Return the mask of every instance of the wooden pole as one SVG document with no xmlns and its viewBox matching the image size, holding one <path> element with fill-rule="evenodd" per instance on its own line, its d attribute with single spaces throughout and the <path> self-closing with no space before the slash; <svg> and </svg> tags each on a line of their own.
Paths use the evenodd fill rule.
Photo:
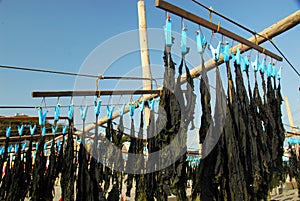
<svg viewBox="0 0 300 201">
<path fill-rule="evenodd" d="M 147 80 L 143 80 L 143 89 L 146 90 L 152 90 L 152 85 L 151 80 L 152 76 L 151 73 L 149 56 L 148 45 L 147 26 L 146 22 L 146 18 L 145 5 L 144 0 L 139 0 L 137 4 L 138 10 L 139 30 L 140 48 L 142 71 L 143 78 L 150 78 Z M 149 125 L 150 115 L 150 110 L 146 103 L 145 110 L 145 125 L 147 126 Z"/>
<path fill-rule="evenodd" d="M 268 36 L 269 39 L 271 39 L 290 29 L 294 27 L 300 23 L 300 10 L 296 11 L 296 12 L 281 20 L 269 27 L 260 32 L 259 35 Z M 202 70 L 202 66 L 200 65 L 191 70 L 190 72 L 192 77 L 195 78 L 200 76 Z M 204 63 L 207 70 L 211 70 L 216 67 L 216 63 L 213 58 Z M 239 44 L 230 49 L 232 52 L 236 52 L 237 48 L 240 47 L 241 51 L 244 52 L 248 51 L 251 48 L 240 44 Z M 158 96 L 159 95 L 153 94 L 151 95 L 146 95 L 141 98 L 144 100 L 149 100 L 154 98 Z M 260 44 L 267 41 L 268 40 L 262 37 L 256 36 L 257 42 L 259 44 Z M 107 122 L 107 117 L 102 117 L 104 118 L 99 119 L 98 124 L 101 125 Z M 86 127 L 86 131 L 92 130 L 94 128 L 95 124 L 91 124 Z M 119 117 L 119 112 L 117 111 L 113 113 L 112 117 L 113 119 Z M 186 74 L 184 74 L 181 79 L 181 83 L 185 83 L 186 81 Z M 218 62 L 219 65 L 223 63 L 224 63 L 224 61 L 222 57 L 221 57 Z M 252 37 L 247 40 L 254 42 L 255 42 L 255 36 Z M 125 113 L 129 112 L 129 107 L 125 107 L 124 112 Z M 81 134 L 81 132 L 77 132 L 77 134 Z M 162 88 L 157 89 L 161 91 Z M 142 100 L 137 100 L 140 101 Z"/>
<path fill-rule="evenodd" d="M 162 91 L 160 90 L 98 90 L 94 91 L 33 91 L 32 93 L 32 97 L 36 98 L 37 97 L 65 97 L 84 96 L 98 96 L 96 97 L 103 96 L 120 95 L 147 94 L 158 94 Z"/>
</svg>

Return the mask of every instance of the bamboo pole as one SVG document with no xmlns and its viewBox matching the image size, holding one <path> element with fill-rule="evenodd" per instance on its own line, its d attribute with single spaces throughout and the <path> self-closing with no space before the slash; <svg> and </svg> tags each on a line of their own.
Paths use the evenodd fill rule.
<svg viewBox="0 0 300 201">
<path fill-rule="evenodd" d="M 142 68 L 142 72 L 143 78 L 150 78 L 147 80 L 143 80 L 143 89 L 146 90 L 152 90 L 152 85 L 151 80 L 152 76 L 151 73 L 149 56 L 148 45 L 147 27 L 145 5 L 144 0 L 139 0 L 137 4 L 138 10 L 139 31 L 140 47 L 141 60 Z M 147 126 L 149 125 L 150 115 L 150 110 L 147 104 L 145 106 L 145 125 Z"/>
<path fill-rule="evenodd" d="M 259 35 L 266 36 L 270 39 L 271 39 L 290 29 L 294 27 L 300 23 L 300 9 L 292 14 L 281 20 L 269 27 L 260 32 Z M 257 35 L 247 39 L 250 41 L 254 42 L 256 41 L 258 45 L 259 44 L 266 42 L 268 39 Z M 202 70 L 202 66 L 200 65 L 191 70 L 190 72 L 192 77 L 195 78 L 200 76 Z M 249 50 L 251 48 L 241 44 L 234 46 L 230 51 L 235 53 L 238 47 L 239 49 L 240 47 L 241 52 L 245 52 Z M 213 58 L 204 63 L 207 70 L 211 70 L 216 67 L 216 63 Z M 146 100 L 144 101 L 149 100 L 154 98 L 158 96 L 157 94 L 149 94 L 151 95 L 146 95 L 141 98 L 141 99 L 136 101 Z M 99 119 L 98 124 L 99 125 L 101 125 L 107 122 L 107 117 L 102 117 L 104 118 Z M 95 124 L 91 124 L 87 126 L 86 127 L 86 131 L 92 130 L 95 126 Z M 119 112 L 117 111 L 113 113 L 112 118 L 114 119 L 118 117 L 119 117 Z M 181 79 L 181 83 L 185 83 L 186 81 L 186 74 L 184 74 Z M 218 62 L 218 66 L 219 65 L 225 62 L 224 61 L 222 57 L 222 55 Z M 129 112 L 129 108 L 127 105 L 124 110 L 124 114 L 125 113 Z M 162 87 L 158 89 L 158 90 L 162 90 Z M 79 131 L 78 134 L 79 134 L 83 133 Z"/>
</svg>

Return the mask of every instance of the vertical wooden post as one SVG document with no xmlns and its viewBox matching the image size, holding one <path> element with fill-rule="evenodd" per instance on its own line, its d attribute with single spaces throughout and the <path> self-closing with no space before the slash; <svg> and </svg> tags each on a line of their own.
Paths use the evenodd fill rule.
<svg viewBox="0 0 300 201">
<path fill-rule="evenodd" d="M 139 31 L 140 45 L 141 60 L 142 68 L 142 74 L 143 78 L 151 78 L 148 80 L 143 80 L 143 89 L 146 90 L 152 90 L 152 81 L 150 80 L 152 77 L 151 73 L 149 55 L 148 46 L 147 27 L 146 22 L 145 5 L 144 0 L 139 0 L 137 4 L 138 8 Z M 145 107 L 145 125 L 148 126 L 149 124 L 150 115 L 150 111 L 149 107 Z"/>
</svg>

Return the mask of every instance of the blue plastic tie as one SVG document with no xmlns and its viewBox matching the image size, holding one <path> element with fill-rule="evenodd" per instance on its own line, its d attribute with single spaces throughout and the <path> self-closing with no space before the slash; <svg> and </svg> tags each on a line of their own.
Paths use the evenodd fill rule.
<svg viewBox="0 0 300 201">
<path fill-rule="evenodd" d="M 266 69 L 266 59 L 263 59 L 259 66 L 259 69 L 262 74 L 264 74 L 264 73 Z"/>
<path fill-rule="evenodd" d="M 123 116 L 125 107 L 125 104 L 123 104 L 122 107 L 119 107 L 119 115 L 122 116 Z"/>
<path fill-rule="evenodd" d="M 99 100 L 97 101 L 95 101 L 94 104 L 94 111 L 96 115 L 99 115 L 100 113 L 101 102 L 103 101 Z"/>
<path fill-rule="evenodd" d="M 255 62 L 251 62 L 251 65 L 254 71 L 257 72 L 260 65 L 259 60 L 257 55 L 254 61 Z"/>
<path fill-rule="evenodd" d="M 267 76 L 270 77 L 271 77 L 273 72 L 272 67 L 272 63 L 271 65 L 270 61 L 267 67 Z"/>
<path fill-rule="evenodd" d="M 46 118 L 48 111 L 47 109 L 43 115 L 43 113 L 41 108 L 39 106 L 38 111 L 39 121 L 39 125 L 44 125 L 46 121 Z"/>
<path fill-rule="evenodd" d="M 24 151 L 25 150 L 27 145 L 26 142 L 22 144 L 22 151 Z"/>
<path fill-rule="evenodd" d="M 38 151 L 39 144 L 38 141 L 35 145 L 36 147 L 36 151 Z"/>
<path fill-rule="evenodd" d="M 11 143 L 8 147 L 8 152 L 12 152 L 13 147 Z"/>
<path fill-rule="evenodd" d="M 233 61 L 235 61 L 237 65 L 240 65 L 241 64 L 240 60 L 241 62 L 240 48 L 237 48 L 237 50 L 235 56 L 232 52 L 231 55 L 233 59 Z"/>
<path fill-rule="evenodd" d="M 114 110 L 114 106 L 110 108 L 111 107 L 107 106 L 107 119 L 110 120 L 112 119 L 113 112 Z"/>
<path fill-rule="evenodd" d="M 166 19 L 166 23 L 164 27 L 165 36 L 165 40 L 166 46 L 172 46 L 172 21 L 169 17 L 169 19 Z"/>
<path fill-rule="evenodd" d="M 19 149 L 19 144 L 16 144 L 15 147 L 15 153 L 17 153 Z"/>
<path fill-rule="evenodd" d="M 281 78 L 281 69 L 283 68 L 280 67 L 276 75 L 277 79 L 280 80 Z"/>
<path fill-rule="evenodd" d="M 19 126 L 18 124 L 17 129 L 18 127 L 18 132 L 19 136 L 22 136 L 23 135 L 24 125 Z"/>
<path fill-rule="evenodd" d="M 224 61 L 226 62 L 229 61 L 230 55 L 229 47 L 230 49 L 230 47 L 228 42 L 227 41 L 225 45 L 224 45 L 222 53 Z"/>
<path fill-rule="evenodd" d="M 181 52 L 182 54 L 186 54 L 187 52 L 187 30 L 188 29 L 184 28 L 181 33 Z"/>
<path fill-rule="evenodd" d="M 58 126 L 56 124 L 55 128 L 52 124 L 52 134 L 55 135 L 58 129 Z"/>
<path fill-rule="evenodd" d="M 0 155 L 3 155 L 5 151 L 5 149 L 6 148 L 2 147 L 0 149 Z"/>
<path fill-rule="evenodd" d="M 69 120 L 73 119 L 74 105 L 70 105 L 68 108 L 68 118 Z"/>
<path fill-rule="evenodd" d="M 134 115 L 135 105 L 134 105 L 130 103 L 129 106 L 129 112 L 131 117 L 135 116 Z"/>
<path fill-rule="evenodd" d="M 58 103 L 55 107 L 55 110 L 54 121 L 58 121 L 59 120 L 60 112 L 60 106 Z"/>
<path fill-rule="evenodd" d="M 154 109 L 155 103 L 155 99 L 151 99 L 153 100 L 148 100 L 148 105 L 150 110 L 152 111 Z"/>
<path fill-rule="evenodd" d="M 197 31 L 196 34 L 196 40 L 197 48 L 197 52 L 201 54 L 202 53 L 204 52 L 204 49 L 207 43 L 205 37 L 203 36 L 201 36 L 200 31 Z"/>
<path fill-rule="evenodd" d="M 138 103 L 140 111 L 143 112 L 144 110 L 144 105 L 145 101 L 144 100 L 140 103 L 139 101 Z"/>
<path fill-rule="evenodd" d="M 276 75 L 276 70 L 275 63 L 273 63 L 272 66 L 272 70 L 271 77 L 275 77 Z"/>
<path fill-rule="evenodd" d="M 42 136 L 45 136 L 46 134 L 46 127 L 43 127 L 42 130 Z"/>
<path fill-rule="evenodd" d="M 57 140 L 57 143 L 58 151 L 60 151 L 61 145 L 61 141 L 59 140 Z"/>
<path fill-rule="evenodd" d="M 246 56 L 242 57 L 241 60 L 241 67 L 243 71 L 248 71 L 249 66 L 249 62 L 247 54 Z"/>
<path fill-rule="evenodd" d="M 66 134 L 68 127 L 67 125 L 64 125 L 62 131 L 63 134 Z"/>
<path fill-rule="evenodd" d="M 81 119 L 84 121 L 86 119 L 88 108 L 87 104 L 84 109 L 81 105 L 80 107 Z"/>
<path fill-rule="evenodd" d="M 212 54 L 212 58 L 216 61 L 218 61 L 220 56 L 221 50 L 221 43 L 220 40 L 216 49 L 210 44 L 208 46 Z"/>
<path fill-rule="evenodd" d="M 11 127 L 6 127 L 6 137 L 9 138 L 11 134 Z"/>
<path fill-rule="evenodd" d="M 34 134 L 36 129 L 36 125 L 32 126 L 31 124 L 30 126 L 30 134 L 33 135 Z"/>
</svg>

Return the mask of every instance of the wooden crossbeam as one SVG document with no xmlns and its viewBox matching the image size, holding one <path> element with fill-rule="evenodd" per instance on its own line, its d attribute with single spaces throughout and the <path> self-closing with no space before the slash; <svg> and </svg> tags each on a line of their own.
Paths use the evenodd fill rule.
<svg viewBox="0 0 300 201">
<path fill-rule="evenodd" d="M 41 134 L 35 134 L 33 135 L 14 136 L 10 136 L 9 140 L 10 144 L 12 142 L 18 142 L 19 140 L 23 141 L 24 140 L 30 140 L 31 138 L 34 139 L 40 138 Z M 46 139 L 52 139 L 53 137 L 53 133 L 46 133 L 45 135 Z M 0 144 L 4 144 L 4 143 L 6 139 L 6 137 L 0 137 Z M 55 135 L 56 137 L 61 136 L 62 136 L 62 132 L 57 132 Z"/>
<path fill-rule="evenodd" d="M 25 121 L 23 120 L 38 121 L 39 119 L 39 117 L 35 116 L 13 116 L 11 117 L 0 117 L 0 121 L 5 121 L 3 120 L 11 121 L 20 120 Z M 47 116 L 46 119 L 48 120 L 52 120 L 55 118 L 52 116 Z M 66 116 L 61 116 L 58 118 L 63 119 L 68 119 L 68 117 Z"/>
<path fill-rule="evenodd" d="M 250 47 L 275 59 L 279 61 L 283 61 L 282 57 L 281 57 L 270 51 L 265 49 L 254 43 L 230 31 L 200 17 L 183 9 L 178 7 L 163 0 L 156 0 L 156 7 L 157 7 L 169 12 L 200 25 L 212 30 L 212 31 L 217 32 L 224 35 L 225 36 L 235 40 L 246 46 Z"/>
<path fill-rule="evenodd" d="M 32 92 L 32 97 L 65 97 L 84 96 L 96 96 L 100 97 L 101 96 L 120 95 L 125 95 L 144 94 L 160 94 L 161 90 L 98 90 L 94 91 L 36 91 Z"/>
</svg>

